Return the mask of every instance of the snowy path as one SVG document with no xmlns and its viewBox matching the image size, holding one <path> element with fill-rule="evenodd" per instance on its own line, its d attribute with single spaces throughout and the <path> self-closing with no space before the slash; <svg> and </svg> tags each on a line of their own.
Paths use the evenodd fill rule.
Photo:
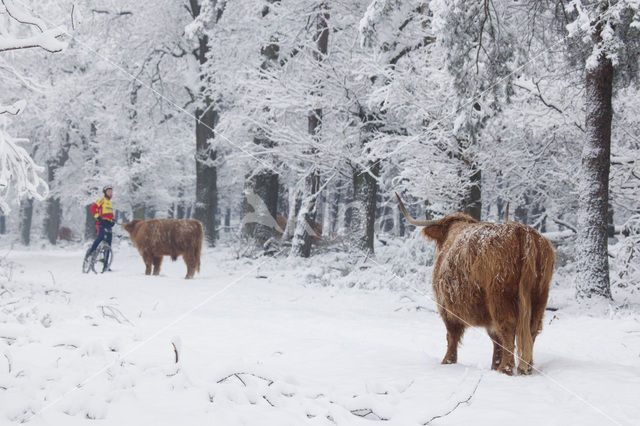
<svg viewBox="0 0 640 426">
<path fill-rule="evenodd" d="M 195 280 L 184 281 L 184 263 L 165 260 L 161 277 L 144 277 L 142 263 L 135 251 L 123 244 L 116 253 L 115 272 L 103 275 L 80 274 L 81 250 L 12 251 L 8 259 L 16 263 L 11 280 L 0 289 L 0 425 L 29 420 L 30 424 L 62 425 L 89 424 L 97 418 L 105 425 L 193 425 L 208 424 L 233 425 L 368 424 L 384 418 L 383 424 L 417 425 L 455 409 L 450 415 L 434 420 L 431 424 L 570 425 L 640 424 L 640 322 L 638 316 L 619 316 L 610 319 L 578 317 L 561 312 L 546 312 L 545 329 L 536 343 L 534 358 L 542 373 L 527 377 L 507 377 L 488 370 L 492 347 L 483 330 L 468 330 L 456 366 L 439 365 L 445 350 L 445 330 L 430 301 L 415 298 L 425 309 L 420 309 L 403 294 L 384 291 L 370 292 L 305 284 L 304 267 L 286 268 L 271 259 L 256 272 L 261 261 L 232 260 L 222 251 L 206 252 L 202 270 Z M 176 365 L 172 342 L 178 346 L 179 361 Z"/>
</svg>

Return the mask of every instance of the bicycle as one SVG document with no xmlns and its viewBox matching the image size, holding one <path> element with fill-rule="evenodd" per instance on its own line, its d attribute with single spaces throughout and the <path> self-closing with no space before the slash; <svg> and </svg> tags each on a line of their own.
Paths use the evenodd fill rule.
<svg viewBox="0 0 640 426">
<path fill-rule="evenodd" d="M 84 259 L 82 269 L 83 273 L 88 273 L 90 270 L 97 274 L 99 272 L 95 269 L 96 263 L 102 263 L 102 269 L 101 273 L 103 273 L 109 269 L 113 259 L 113 252 L 110 244 L 104 240 L 100 242 L 93 255 L 89 256 L 89 252 L 90 248 L 88 249 Z M 105 232 L 112 233 L 111 229 L 106 229 Z"/>
</svg>

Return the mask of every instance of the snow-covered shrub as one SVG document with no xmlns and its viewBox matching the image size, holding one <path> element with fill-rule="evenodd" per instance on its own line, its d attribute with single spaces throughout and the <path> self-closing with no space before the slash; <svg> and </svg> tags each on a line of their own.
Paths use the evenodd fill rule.
<svg viewBox="0 0 640 426">
<path fill-rule="evenodd" d="M 610 252 L 613 257 L 611 260 L 611 274 L 612 286 L 627 289 L 630 293 L 634 293 L 640 289 L 640 214 L 635 214 L 628 219 L 623 228 L 620 241 L 616 244 L 610 247 Z"/>
</svg>

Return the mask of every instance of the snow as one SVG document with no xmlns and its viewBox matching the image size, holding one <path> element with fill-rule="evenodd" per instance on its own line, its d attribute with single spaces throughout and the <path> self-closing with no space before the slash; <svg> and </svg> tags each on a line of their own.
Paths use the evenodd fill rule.
<svg viewBox="0 0 640 426">
<path fill-rule="evenodd" d="M 490 371 L 491 343 L 483 330 L 468 330 L 456 365 L 439 365 L 446 348 L 445 329 L 428 294 L 379 288 L 374 290 L 321 285 L 318 272 L 335 260 L 329 255 L 319 255 L 308 261 L 278 258 L 236 259 L 227 247 L 203 252 L 202 272 L 193 280 L 184 280 L 184 262 L 165 262 L 160 277 L 143 276 L 143 264 L 134 248 L 122 241 L 115 246 L 114 272 L 102 275 L 81 274 L 82 246 L 9 251 L 2 268 L 11 271 L 10 277 L 0 275 L 0 425 L 28 420 L 30 424 L 89 424 L 96 418 L 104 425 L 141 424 L 252 424 L 271 425 L 330 424 L 367 425 L 384 418 L 389 425 L 436 424 L 579 424 L 583 425 L 634 424 L 640 416 L 636 393 L 640 386 L 640 319 L 637 313 L 622 310 L 605 317 L 587 317 L 567 307 L 546 314 L 545 328 L 536 341 L 534 357 L 539 372 L 527 377 L 509 377 Z M 551 300 L 566 300 L 553 287 Z M 365 279 L 373 279 L 381 273 L 373 271 Z"/>
<path fill-rule="evenodd" d="M 67 45 L 67 43 L 59 40 L 57 38 L 67 34 L 67 33 L 64 27 L 55 27 L 57 28 L 48 29 L 41 33 L 28 37 L 23 38 L 7 37 L 0 37 L 0 51 L 4 51 L 36 47 L 40 47 L 50 52 L 61 52 Z"/>
</svg>

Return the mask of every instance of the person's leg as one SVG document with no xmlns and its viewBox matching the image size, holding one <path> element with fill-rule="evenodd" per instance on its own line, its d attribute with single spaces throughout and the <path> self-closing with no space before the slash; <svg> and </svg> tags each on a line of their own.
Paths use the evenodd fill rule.
<svg viewBox="0 0 640 426">
<path fill-rule="evenodd" d="M 92 246 L 88 253 L 89 254 L 93 254 L 104 237 L 105 236 L 105 232 L 104 227 L 101 226 L 99 229 L 98 235 Z"/>
<path fill-rule="evenodd" d="M 111 247 L 112 239 L 112 232 L 109 228 L 108 232 L 105 233 L 105 240 Z M 108 250 L 105 255 L 105 267 L 108 265 L 110 253 Z M 105 271 L 106 270 L 110 270 L 110 268 L 105 268 Z"/>
</svg>

